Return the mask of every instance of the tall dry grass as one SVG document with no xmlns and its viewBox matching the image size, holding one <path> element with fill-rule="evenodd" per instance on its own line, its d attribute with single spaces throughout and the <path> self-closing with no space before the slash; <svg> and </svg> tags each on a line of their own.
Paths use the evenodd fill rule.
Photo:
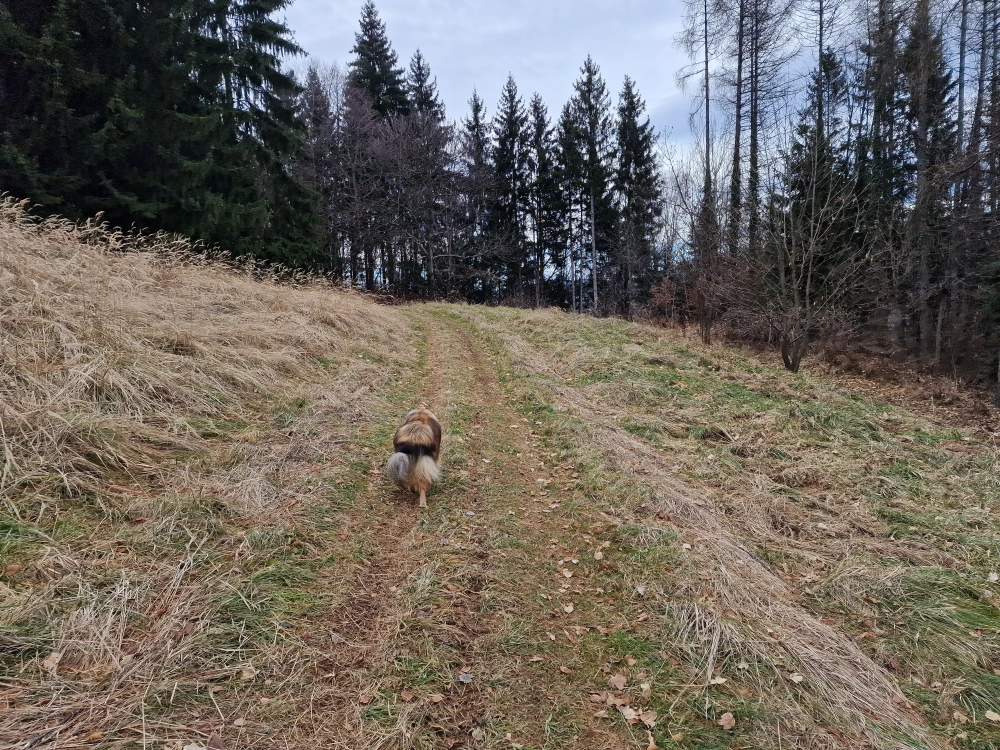
<svg viewBox="0 0 1000 750">
<path fill-rule="evenodd" d="M 316 460 L 325 461 L 319 475 L 337 475 L 341 444 L 351 439 L 355 426 L 380 408 L 380 390 L 409 360 L 408 327 L 396 312 L 314 280 L 283 279 L 254 265 L 207 254 L 184 239 L 162 235 L 130 236 L 93 222 L 81 225 L 30 216 L 22 202 L 0 200 L 0 504 L 0 747 L 73 747 L 98 734 L 149 743 L 177 737 L 205 740 L 205 732 L 185 734 L 174 722 L 147 716 L 148 697 L 165 685 L 195 691 L 206 670 L 239 671 L 229 659 L 206 651 L 201 636 L 212 628 L 219 604 L 256 558 L 266 559 L 287 542 L 297 512 L 328 490 L 316 480 Z"/>
</svg>

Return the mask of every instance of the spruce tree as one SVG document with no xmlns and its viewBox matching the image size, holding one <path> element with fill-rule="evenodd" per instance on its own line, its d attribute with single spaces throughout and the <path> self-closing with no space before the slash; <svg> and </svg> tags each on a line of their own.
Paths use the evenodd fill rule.
<svg viewBox="0 0 1000 750">
<path fill-rule="evenodd" d="M 620 314 L 629 316 L 636 300 L 647 293 L 652 282 L 655 238 L 662 209 L 662 186 L 655 155 L 655 133 L 646 112 L 646 107 L 632 79 L 626 76 L 619 100 L 617 115 L 616 144 L 618 156 L 614 182 L 620 221 L 614 255 L 617 269 L 616 294 Z"/>
<path fill-rule="evenodd" d="M 494 181 L 494 171 L 490 156 L 490 134 L 485 105 L 475 90 L 469 102 L 469 115 L 461 121 L 459 132 L 459 146 L 462 175 L 460 181 L 465 217 L 466 232 L 461 245 L 461 254 L 465 261 L 465 270 L 468 276 L 460 281 L 467 299 L 483 302 L 494 298 L 494 284 L 492 274 L 488 266 L 490 211 Z"/>
<path fill-rule="evenodd" d="M 350 63 L 349 84 L 366 93 L 374 110 L 383 117 L 408 114 L 411 105 L 407 96 L 404 70 L 397 68 L 398 58 L 387 36 L 385 24 L 380 18 L 374 1 L 368 0 L 363 7 L 360 22 L 360 29 L 355 36 L 355 44 L 351 51 L 354 57 Z"/>
<path fill-rule="evenodd" d="M 528 140 L 526 157 L 528 177 L 528 188 L 527 212 L 531 228 L 531 244 L 534 279 L 534 302 L 536 307 L 541 306 L 546 295 L 545 282 L 545 270 L 548 264 L 558 269 L 563 267 L 564 260 L 559 248 L 563 216 L 561 195 L 558 179 L 554 135 L 547 108 L 540 95 L 535 93 L 529 105 Z M 558 304 L 565 303 L 564 297 L 560 293 L 554 301 Z"/>
<path fill-rule="evenodd" d="M 583 220 L 586 227 L 590 254 L 590 304 L 595 315 L 598 311 L 598 287 L 601 268 L 615 239 L 616 218 L 611 193 L 613 127 L 610 100 L 604 80 L 596 63 L 588 56 L 581 69 L 581 75 L 574 85 L 574 94 L 570 103 L 579 141 L 578 150 L 582 157 L 581 174 Z"/>
<path fill-rule="evenodd" d="M 442 122 L 445 116 L 444 107 L 439 98 L 437 87 L 436 78 L 432 78 L 429 66 L 418 48 L 411 59 L 406 83 L 409 93 L 411 109 L 415 112 L 430 116 Z"/>
<path fill-rule="evenodd" d="M 492 125 L 492 144 L 491 149 L 494 177 L 490 223 L 491 236 L 504 250 L 504 269 L 508 292 L 523 293 L 522 285 L 529 265 L 526 250 L 526 210 L 528 179 L 527 165 L 528 129 L 528 117 L 512 76 L 508 76 Z"/>
</svg>

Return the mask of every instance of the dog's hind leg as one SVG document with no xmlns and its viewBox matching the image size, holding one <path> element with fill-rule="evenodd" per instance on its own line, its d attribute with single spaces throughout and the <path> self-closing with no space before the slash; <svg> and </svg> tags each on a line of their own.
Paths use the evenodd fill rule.
<svg viewBox="0 0 1000 750">
<path fill-rule="evenodd" d="M 422 483 L 417 486 L 418 491 L 419 489 L 419 508 L 427 508 L 426 494 L 427 486 Z"/>
</svg>

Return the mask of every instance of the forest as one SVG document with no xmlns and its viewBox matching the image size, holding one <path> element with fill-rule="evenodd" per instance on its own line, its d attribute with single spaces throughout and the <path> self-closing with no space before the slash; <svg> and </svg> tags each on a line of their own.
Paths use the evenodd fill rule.
<svg viewBox="0 0 1000 750">
<path fill-rule="evenodd" d="M 603 316 L 648 317 L 695 329 L 707 343 L 717 336 L 778 350 L 787 369 L 797 371 L 805 355 L 826 348 L 889 355 L 959 379 L 997 383 L 1000 366 L 1000 258 L 995 217 L 1000 209 L 1000 10 L 994 0 L 689 0 L 681 38 L 691 64 L 677 73 L 692 97 L 694 139 L 681 143 L 653 129 L 637 84 L 627 77 L 615 94 L 593 58 L 584 59 L 570 99 L 555 110 L 508 79 L 494 106 L 476 91 L 459 117 L 444 111 L 429 60 L 419 51 L 402 64 L 374 2 L 364 4 L 346 68 L 309 62 L 279 15 L 291 0 L 0 0 L 0 191 L 28 202 L 36 213 L 80 220 L 97 215 L 111 226 L 182 234 L 229 252 L 327 276 L 338 284 L 392 297 L 545 307 Z"/>
</svg>

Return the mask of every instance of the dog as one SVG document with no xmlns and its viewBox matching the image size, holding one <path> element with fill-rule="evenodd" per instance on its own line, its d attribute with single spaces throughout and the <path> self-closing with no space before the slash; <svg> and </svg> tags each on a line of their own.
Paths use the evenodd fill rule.
<svg viewBox="0 0 1000 750">
<path fill-rule="evenodd" d="M 393 442 L 394 452 L 387 462 L 387 473 L 390 478 L 404 485 L 410 490 L 419 492 L 419 508 L 427 508 L 426 491 L 439 478 L 439 464 L 442 432 L 440 423 L 432 412 L 424 406 L 409 412 L 396 431 Z"/>
</svg>

